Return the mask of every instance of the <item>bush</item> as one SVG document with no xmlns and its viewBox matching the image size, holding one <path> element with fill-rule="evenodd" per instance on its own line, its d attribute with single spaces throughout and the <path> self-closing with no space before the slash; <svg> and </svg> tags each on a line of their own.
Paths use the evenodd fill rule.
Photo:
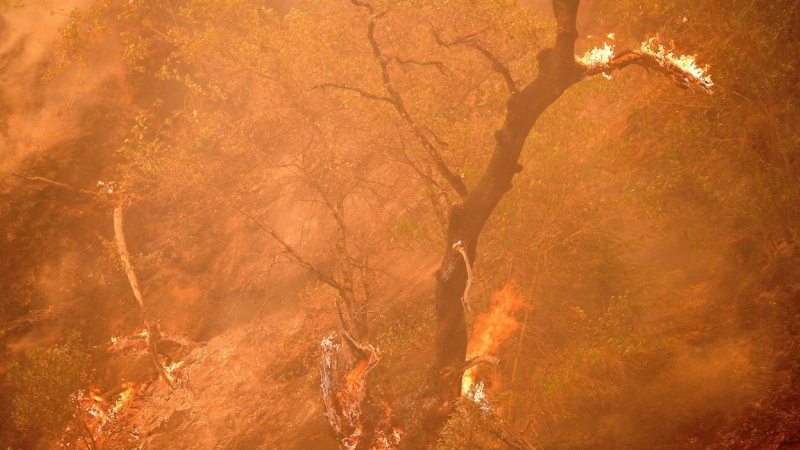
<svg viewBox="0 0 800 450">
<path fill-rule="evenodd" d="M 89 362 L 89 355 L 82 349 L 79 335 L 73 331 L 64 344 L 48 348 L 42 347 L 37 348 L 28 356 L 14 363 L 10 369 L 8 376 L 14 391 L 14 397 L 12 403 L 12 416 L 15 423 L 21 430 L 32 430 L 49 431 L 61 428 L 74 414 L 76 402 L 74 395 L 86 382 Z"/>
</svg>

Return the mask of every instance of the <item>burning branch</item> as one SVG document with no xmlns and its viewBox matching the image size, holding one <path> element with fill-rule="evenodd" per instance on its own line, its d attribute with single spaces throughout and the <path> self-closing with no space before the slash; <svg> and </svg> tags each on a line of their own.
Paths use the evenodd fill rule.
<svg viewBox="0 0 800 450">
<path fill-rule="evenodd" d="M 121 389 L 102 396 L 96 389 L 89 392 L 79 392 L 75 398 L 77 413 L 75 419 L 76 424 L 82 431 L 80 438 L 90 448 L 101 448 L 126 427 L 126 421 L 121 418 L 130 413 L 134 401 L 142 392 L 144 385 L 135 385 L 131 383 L 125 383 Z M 66 444 L 62 440 L 62 446 Z"/>
<path fill-rule="evenodd" d="M 576 57 L 576 61 L 584 70 L 581 78 L 586 78 L 599 74 L 608 77 L 610 72 L 621 69 L 629 65 L 634 64 L 663 73 L 673 79 L 679 86 L 689 89 L 699 89 L 709 94 L 714 84 L 708 74 L 709 66 L 698 66 L 694 55 L 676 55 L 673 49 L 667 50 L 663 45 L 655 44 L 656 38 L 651 38 L 641 44 L 639 50 L 628 50 L 616 55 L 614 51 L 613 34 L 609 34 L 608 38 L 613 42 L 605 42 L 602 47 L 593 48 L 580 57 Z"/>
</svg>

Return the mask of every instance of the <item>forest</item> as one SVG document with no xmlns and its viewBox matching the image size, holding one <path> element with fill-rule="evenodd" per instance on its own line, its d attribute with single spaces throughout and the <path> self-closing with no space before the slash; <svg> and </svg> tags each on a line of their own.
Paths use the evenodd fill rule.
<svg viewBox="0 0 800 450">
<path fill-rule="evenodd" d="M 438 449 L 591 450 L 800 449 L 800 3 L 792 0 L 0 0 L 0 449 Z"/>
</svg>

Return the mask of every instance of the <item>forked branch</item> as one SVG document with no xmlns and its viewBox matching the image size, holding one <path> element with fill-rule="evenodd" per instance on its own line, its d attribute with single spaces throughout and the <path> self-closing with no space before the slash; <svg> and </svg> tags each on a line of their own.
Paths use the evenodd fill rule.
<svg viewBox="0 0 800 450">
<path fill-rule="evenodd" d="M 517 85 L 508 68 L 502 61 L 476 38 L 476 35 L 471 35 L 467 37 L 458 38 L 451 41 L 447 41 L 443 39 L 438 31 L 433 32 L 435 41 L 440 45 L 448 48 L 458 46 L 466 46 L 478 51 L 481 54 L 492 64 L 492 69 L 496 72 L 501 75 L 510 93 L 513 94 L 518 91 Z"/>
<path fill-rule="evenodd" d="M 302 257 L 296 249 L 291 245 L 275 230 L 262 222 L 254 216 L 243 209 L 234 203 L 228 202 L 228 205 L 252 221 L 258 227 L 277 241 L 284 250 L 297 264 L 313 273 L 324 283 L 335 289 L 341 293 L 346 291 L 345 287 L 343 286 L 331 276 L 327 274 L 313 264 Z"/>
<path fill-rule="evenodd" d="M 390 102 L 406 124 L 410 127 L 413 133 L 431 158 L 437 170 L 440 174 L 461 197 L 467 197 L 468 190 L 462 178 L 451 170 L 445 162 L 436 146 L 425 133 L 423 128 L 418 125 L 407 109 L 401 95 L 393 86 L 389 69 L 389 63 L 397 58 L 385 56 L 375 36 L 375 28 L 377 20 L 383 15 L 375 13 L 373 6 L 369 3 L 358 0 L 350 0 L 353 4 L 367 10 L 371 16 L 368 22 L 367 31 L 367 38 L 374 56 L 380 67 L 381 76 L 384 87 L 389 95 Z"/>
</svg>

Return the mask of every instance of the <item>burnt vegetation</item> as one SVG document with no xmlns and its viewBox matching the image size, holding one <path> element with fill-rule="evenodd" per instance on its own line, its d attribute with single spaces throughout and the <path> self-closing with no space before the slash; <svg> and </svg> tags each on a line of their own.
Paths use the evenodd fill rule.
<svg viewBox="0 0 800 450">
<path fill-rule="evenodd" d="M 0 0 L 0 176 L 0 296 L 0 442 L 11 448 L 83 448 L 601 449 L 800 448 L 800 161 L 800 8 L 794 1 L 499 1 L 109 0 L 23 3 Z"/>
</svg>

